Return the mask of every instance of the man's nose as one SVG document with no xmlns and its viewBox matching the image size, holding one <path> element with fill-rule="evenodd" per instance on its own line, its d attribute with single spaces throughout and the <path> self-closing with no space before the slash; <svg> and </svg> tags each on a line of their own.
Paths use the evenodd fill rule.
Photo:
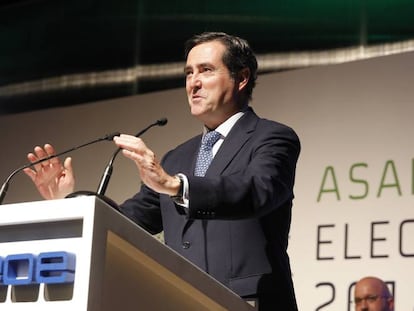
<svg viewBox="0 0 414 311">
<path fill-rule="evenodd" d="M 188 82 L 190 87 L 193 88 L 200 88 L 201 84 L 200 76 L 197 74 L 193 74 L 190 78 Z"/>
<path fill-rule="evenodd" d="M 367 301 L 365 300 L 366 299 L 362 300 L 360 307 L 358 310 L 359 311 L 369 311 L 369 309 Z"/>
</svg>

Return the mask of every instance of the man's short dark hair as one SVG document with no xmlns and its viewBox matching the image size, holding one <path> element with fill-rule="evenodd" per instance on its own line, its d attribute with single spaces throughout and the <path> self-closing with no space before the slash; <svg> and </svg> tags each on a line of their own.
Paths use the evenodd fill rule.
<svg viewBox="0 0 414 311">
<path fill-rule="evenodd" d="M 248 42 L 244 39 L 221 32 L 205 32 L 194 36 L 185 43 L 185 58 L 186 60 L 191 49 L 200 44 L 213 41 L 219 41 L 226 47 L 226 51 L 223 55 L 222 61 L 229 70 L 233 79 L 235 79 L 242 69 L 248 68 L 250 72 L 250 76 L 245 91 L 249 99 L 251 99 L 253 90 L 255 86 L 257 77 L 257 69 L 258 67 L 255 55 Z"/>
</svg>

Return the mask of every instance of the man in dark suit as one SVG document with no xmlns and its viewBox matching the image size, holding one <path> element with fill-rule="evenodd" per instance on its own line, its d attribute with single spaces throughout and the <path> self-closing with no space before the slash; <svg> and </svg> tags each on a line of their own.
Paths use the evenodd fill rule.
<svg viewBox="0 0 414 311">
<path fill-rule="evenodd" d="M 164 231 L 165 243 L 245 299 L 257 302 L 259 310 L 297 310 L 287 251 L 296 164 L 300 150 L 299 139 L 292 129 L 277 122 L 259 118 L 249 106 L 257 75 L 257 61 L 246 40 L 222 33 L 205 33 L 192 37 L 186 44 L 186 88 L 191 114 L 204 124 L 204 133 L 189 140 L 167 153 L 160 162 L 140 138 L 124 134 L 114 138 L 116 145 L 123 149 L 123 154 L 135 162 L 144 184 L 140 192 L 120 205 L 120 210 L 138 224 L 153 234 Z M 50 199 L 64 196 L 75 189 L 70 157 L 62 165 L 57 159 L 25 171 L 33 180 L 43 197 Z M 46 144 L 44 148 L 36 147 L 35 152 L 28 155 L 29 161 L 35 161 L 55 152 L 52 146 Z M 203 143 L 211 140 L 211 145 Z"/>
</svg>

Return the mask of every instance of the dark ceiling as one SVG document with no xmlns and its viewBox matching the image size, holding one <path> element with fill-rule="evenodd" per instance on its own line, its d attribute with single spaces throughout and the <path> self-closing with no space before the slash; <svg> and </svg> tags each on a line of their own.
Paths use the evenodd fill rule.
<svg viewBox="0 0 414 311">
<path fill-rule="evenodd" d="M 362 45 L 370 45 L 414 39 L 414 0 L 298 0 L 246 1 L 210 0 L 206 1 L 106 0 L 0 0 L 0 113 L 14 113 L 63 105 L 72 105 L 94 100 L 149 92 L 183 85 L 183 77 L 143 78 L 126 83 L 99 85 L 90 85 L 68 88 L 62 87 L 47 91 L 38 90 L 27 93 L 1 93 L 5 87 L 19 85 L 23 82 L 38 81 L 66 75 L 84 74 L 131 68 L 138 65 L 162 64 L 183 61 L 183 42 L 192 35 L 204 31 L 223 31 L 241 36 L 248 40 L 257 54 L 287 52 L 314 51 Z"/>
</svg>

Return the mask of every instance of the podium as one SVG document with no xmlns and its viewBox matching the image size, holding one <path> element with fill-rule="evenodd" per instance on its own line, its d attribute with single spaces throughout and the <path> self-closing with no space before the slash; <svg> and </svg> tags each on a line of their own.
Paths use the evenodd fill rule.
<svg viewBox="0 0 414 311">
<path fill-rule="evenodd" d="M 83 196 L 74 198 L 4 205 L 0 206 L 0 309 L 9 311 L 20 310 L 74 310 L 78 311 L 149 310 L 236 310 L 255 310 L 237 295 L 184 258 L 160 242 L 100 198 L 93 196 Z"/>
</svg>

